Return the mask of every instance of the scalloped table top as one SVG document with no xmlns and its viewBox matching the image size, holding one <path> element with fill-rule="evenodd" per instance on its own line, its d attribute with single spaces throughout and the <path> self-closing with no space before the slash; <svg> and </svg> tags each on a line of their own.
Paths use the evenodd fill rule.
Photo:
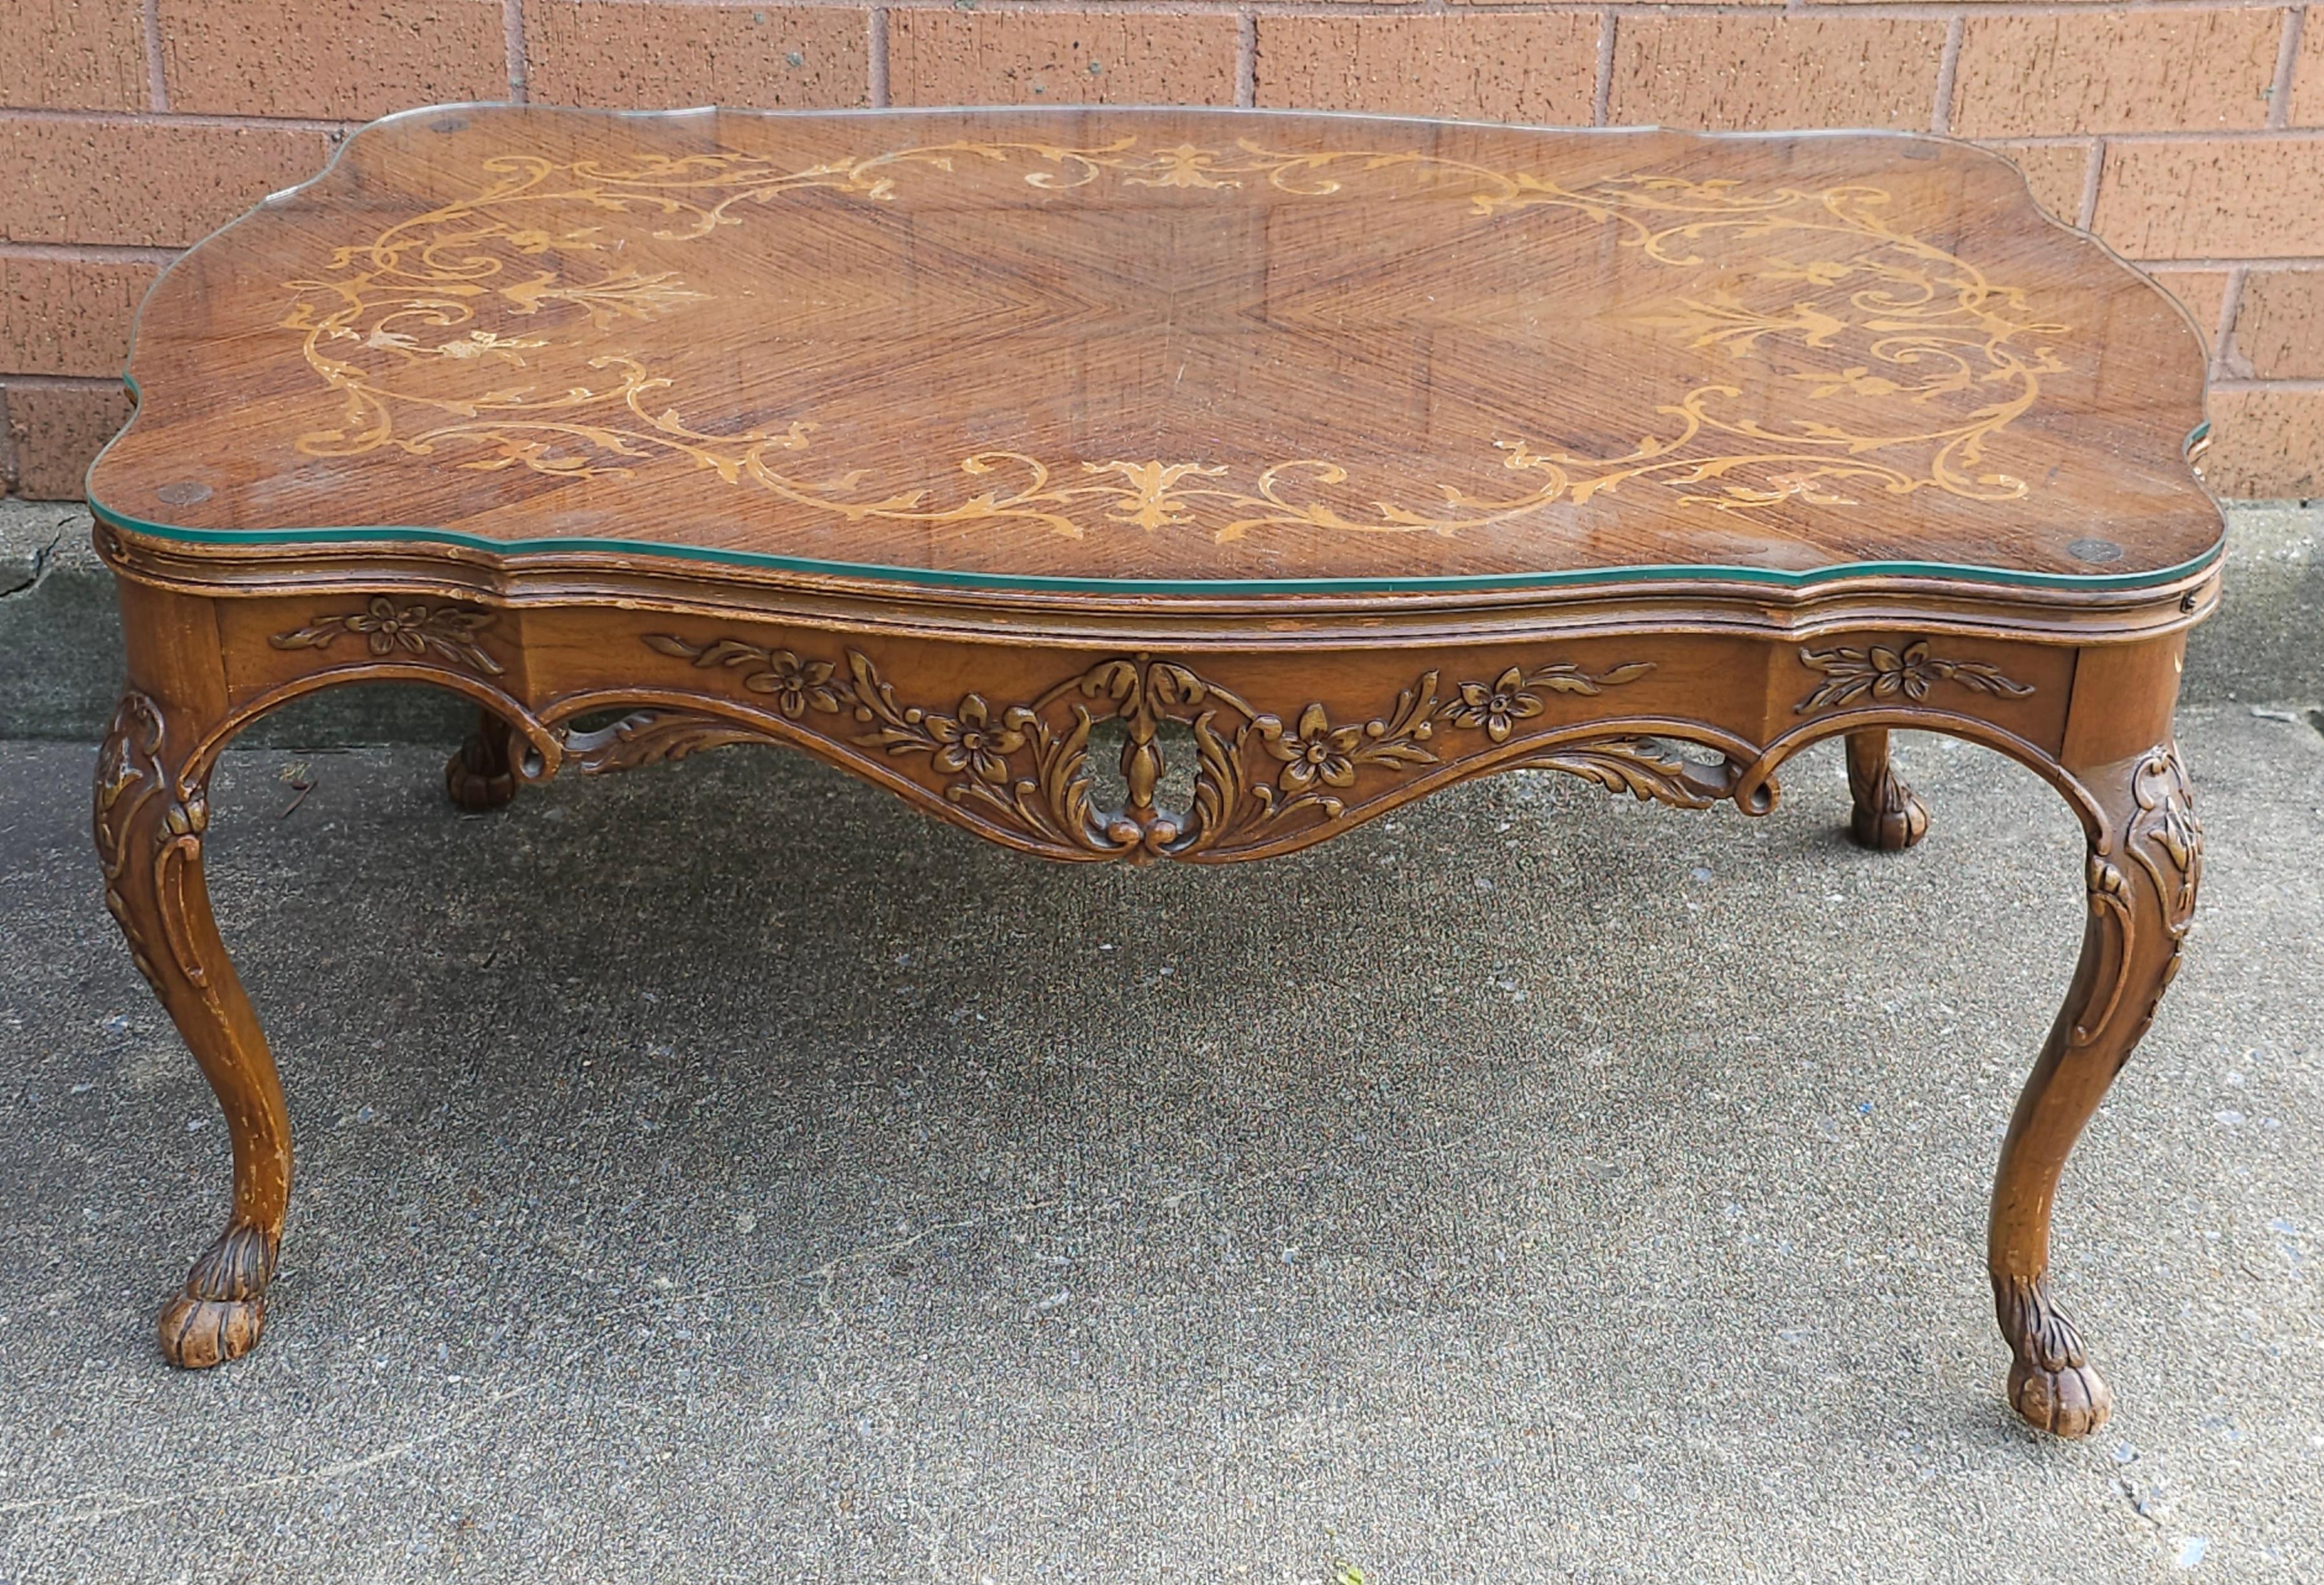
<svg viewBox="0 0 2324 1585">
<path fill-rule="evenodd" d="M 615 114 L 463 106 L 409 113 L 361 130 L 318 180 L 272 198 L 175 263 L 141 311 L 131 367 L 139 412 L 91 471 L 91 504 L 117 529 L 204 544 L 375 540 L 669 557 L 931 584 L 1154 591 L 1479 588 L 1711 575 L 1786 585 L 1864 573 L 2112 589 L 2168 581 L 2217 554 L 2221 521 L 2184 457 L 2202 421 L 2202 341 L 2174 301 L 2092 240 L 2043 215 L 2006 161 L 1945 140 L 1870 134 L 1708 137 L 1661 132 L 1542 131 L 1374 117 L 1144 110 Z"/>
</svg>

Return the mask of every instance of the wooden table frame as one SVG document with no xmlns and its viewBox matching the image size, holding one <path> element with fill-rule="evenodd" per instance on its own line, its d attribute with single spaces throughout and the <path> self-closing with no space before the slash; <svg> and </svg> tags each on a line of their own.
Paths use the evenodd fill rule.
<svg viewBox="0 0 2324 1585">
<path fill-rule="evenodd" d="M 208 776 L 235 732 L 290 699 L 346 682 L 427 681 L 476 701 L 483 724 L 447 769 L 453 800 L 485 808 L 562 769 L 607 772 L 742 741 L 793 745 L 896 791 L 931 814 L 1020 851 L 1056 860 L 1231 862 L 1298 850 L 1445 785 L 1504 769 L 1545 767 L 1680 807 L 1771 811 L 1782 761 L 1812 742 L 1845 735 L 1858 841 L 1895 850 L 1919 840 L 1927 816 L 1888 760 L 1890 729 L 1942 732 L 1989 747 L 2035 771 L 2062 795 L 2085 831 L 2089 917 L 2079 968 L 2012 1120 L 1994 1189 L 1987 1257 L 2016 1409 L 2036 1426 L 2075 1436 L 2104 1422 L 2110 1396 L 2047 1286 L 2050 1210 L 2067 1153 L 2145 1027 L 2179 961 L 2200 873 L 2200 830 L 2171 727 L 2186 630 L 2217 601 L 2216 567 L 2166 588 L 2024 608 L 1985 587 L 1869 579 L 1793 595 L 1618 585 L 1421 613 L 1407 631 L 1313 598 L 1299 610 L 1154 611 L 1079 599 L 961 605 L 902 591 L 886 600 L 724 570 L 634 571 L 573 557 L 483 559 L 379 551 L 199 554 L 100 526 L 98 548 L 120 577 L 130 677 L 97 769 L 96 828 L 109 907 L 221 1101 L 234 1143 L 234 1211 L 161 1319 L 163 1352 L 186 1367 L 230 1360 L 257 1342 L 291 1179 L 289 1124 L 268 1046 L 213 924 L 201 871 Z M 1093 727 L 1120 723 L 1119 805 L 1100 801 Z M 1193 798 L 1173 809 L 1157 799 L 1171 753 L 1192 769 Z M 584 732 L 573 721 L 616 710 L 617 723 Z"/>
<path fill-rule="evenodd" d="M 1993 1190 L 1987 1261 L 2017 1413 L 2068 1437 L 2104 1423 L 2110 1396 L 2048 1288 L 2050 1215 L 2064 1160 L 2176 971 L 2200 883 L 2201 834 L 2172 728 L 2186 632 L 2218 599 L 2219 522 L 2181 446 L 2200 418 L 2199 337 L 2157 290 L 2034 207 L 2006 164 L 1938 139 L 1710 139 L 1175 110 L 632 118 L 470 106 L 393 118 L 356 136 L 333 174 L 273 200 L 165 273 L 139 323 L 140 415 L 91 472 L 98 550 L 120 578 L 128 681 L 97 768 L 95 832 L 111 912 L 217 1096 L 233 1139 L 233 1211 L 160 1319 L 161 1348 L 179 1366 L 216 1366 L 258 1342 L 292 1176 L 283 1091 L 206 899 L 207 779 L 236 731 L 287 701 L 348 682 L 425 682 L 473 700 L 481 722 L 446 773 L 455 803 L 486 809 L 560 770 L 604 773 L 744 742 L 806 751 L 990 841 L 1056 862 L 1240 862 L 1296 851 L 1457 781 L 1519 767 L 1559 770 L 1636 798 L 1766 815 L 1789 756 L 1844 736 L 1858 842 L 1909 847 L 1929 818 L 1888 759 L 1895 728 L 1963 737 L 2027 766 L 2062 795 L 2084 830 L 2089 912 L 2080 963 L 2010 1123 Z M 904 360 L 936 395 L 891 412 L 869 367 L 897 302 Z M 1194 263 L 1168 284 L 1084 266 L 1094 237 L 1134 263 L 1156 238 Z M 717 233 L 770 211 L 793 230 L 779 280 Z M 1047 362 L 970 333 L 999 302 Z M 1536 262 L 1590 312 L 1547 323 Z M 753 324 L 775 350 L 749 361 L 705 342 Z M 826 336 L 777 298 L 859 316 Z M 1605 423 L 1573 400 L 1592 370 L 1609 381 Z"/>
</svg>

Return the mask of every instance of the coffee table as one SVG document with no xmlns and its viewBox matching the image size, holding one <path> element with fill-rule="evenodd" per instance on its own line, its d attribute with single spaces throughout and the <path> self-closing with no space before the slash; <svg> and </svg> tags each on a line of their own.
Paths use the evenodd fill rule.
<svg viewBox="0 0 2324 1585">
<path fill-rule="evenodd" d="M 214 1366 L 258 1341 L 291 1176 L 286 1105 L 264 1038 L 215 927 L 202 881 L 207 776 L 236 730 L 287 700 L 344 682 L 426 681 L 474 699 L 481 722 L 447 773 L 453 801 L 483 809 L 559 770 L 613 771 L 738 742 L 804 749 L 991 841 L 1055 861 L 1225 862 L 1293 852 L 1471 777 L 1535 767 L 1685 808 L 1772 809 L 1778 766 L 1807 743 L 1843 735 L 1858 842 L 1907 848 L 1928 818 L 1888 759 L 1891 728 L 1952 733 L 2020 761 L 2058 788 L 2086 831 L 2089 918 L 2080 965 L 2009 1127 L 1992 1199 L 1988 1263 L 2017 1411 L 2065 1436 L 2103 1422 L 2110 1398 L 2046 1285 L 2051 1206 L 2066 1154 L 2151 1018 L 2190 927 L 2201 839 L 2172 726 L 2185 631 L 2217 602 L 2222 521 L 2186 460 L 2202 423 L 2202 343 L 2175 304 L 2094 241 L 2045 217 L 1999 157 L 1931 137 L 1538 131 L 1369 117 L 1135 110 L 619 115 L 476 106 L 416 110 L 363 129 L 315 181 L 273 198 L 171 266 L 143 309 L 131 366 L 139 410 L 89 476 L 99 548 L 120 576 L 129 678 L 97 769 L 95 829 L 110 906 L 231 1124 L 234 1208 L 159 1324 L 171 1361 Z"/>
</svg>

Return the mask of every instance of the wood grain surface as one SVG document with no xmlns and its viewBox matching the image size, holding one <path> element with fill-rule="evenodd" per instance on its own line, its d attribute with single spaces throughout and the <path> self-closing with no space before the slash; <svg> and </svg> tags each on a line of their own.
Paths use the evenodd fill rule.
<svg viewBox="0 0 2324 1585">
<path fill-rule="evenodd" d="M 1658 132 L 1547 132 L 1366 117 L 1121 110 L 765 115 L 712 110 L 641 116 L 481 106 L 410 113 L 361 131 L 321 179 L 265 204 L 171 268 L 143 311 L 132 367 L 141 410 L 91 474 L 92 502 L 118 527 L 215 539 L 410 537 L 535 548 L 604 547 L 1004 585 L 1064 578 L 1168 589 L 1344 581 L 1423 590 L 1438 579 L 1528 583 L 1626 568 L 1729 568 L 1794 577 L 1875 563 L 1979 568 L 2026 582 L 2160 577 L 2214 552 L 2221 522 L 2181 454 L 2202 417 L 2200 340 L 2170 298 L 2089 239 L 2042 216 L 2006 162 L 1963 144 L 1885 134 L 1711 137 Z"/>
<path fill-rule="evenodd" d="M 2017 760 L 2062 796 L 2083 831 L 2089 907 L 2082 958 L 2003 1143 L 1987 1257 L 2016 1413 L 2064 1436 L 2103 1424 L 2112 1396 L 2049 1286 L 2050 1219 L 2066 1156 L 2175 973 L 2200 880 L 2201 828 L 2171 728 L 2186 631 L 2218 601 L 2219 518 L 2181 455 L 2202 409 L 2200 341 L 2160 290 L 2034 208 L 2006 163 L 1939 139 L 1533 132 L 1372 119 L 1155 111 L 643 116 L 457 106 L 398 116 L 357 134 L 328 176 L 269 204 L 170 270 L 146 309 L 134 364 L 144 406 L 92 475 L 97 548 L 120 576 L 128 683 L 98 762 L 93 825 L 108 907 L 223 1107 L 235 1162 L 227 1223 L 161 1313 L 159 1344 L 180 1366 L 223 1364 L 260 1341 L 292 1169 L 281 1083 L 208 906 L 202 869 L 210 771 L 236 731 L 297 697 L 357 681 L 429 683 L 474 701 L 479 726 L 446 772 L 454 802 L 487 810 L 551 775 L 628 770 L 742 742 L 816 754 L 990 842 L 1065 862 L 1240 862 L 1296 852 L 1472 777 L 1533 768 L 1683 808 L 1773 812 L 1780 767 L 1812 742 L 1845 738 L 1858 842 L 1907 849 L 1932 821 L 1889 758 L 1892 730 L 1950 733 Z"/>
</svg>

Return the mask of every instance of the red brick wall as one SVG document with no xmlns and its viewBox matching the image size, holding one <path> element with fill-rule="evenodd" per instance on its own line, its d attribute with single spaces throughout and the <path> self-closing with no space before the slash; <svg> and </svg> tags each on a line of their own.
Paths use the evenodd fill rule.
<svg viewBox="0 0 2324 1585">
<path fill-rule="evenodd" d="M 1105 100 L 1372 109 L 1539 122 L 1770 127 L 1873 125 L 1945 131 L 1989 142 L 2021 161 L 2042 201 L 2151 267 L 2214 335 L 2214 484 L 2233 495 L 2324 495 L 2324 23 L 2280 3 L 1999 4 L 1990 0 L 1647 6 L 1451 0 L 955 0 L 883 6 L 722 0 L 0 0 L 0 472 L 26 496 L 72 497 L 89 455 L 127 411 L 116 377 L 137 297 L 167 258 L 264 194 L 313 172 L 353 124 L 430 100 L 515 97 L 579 105 L 805 106 Z"/>
</svg>

